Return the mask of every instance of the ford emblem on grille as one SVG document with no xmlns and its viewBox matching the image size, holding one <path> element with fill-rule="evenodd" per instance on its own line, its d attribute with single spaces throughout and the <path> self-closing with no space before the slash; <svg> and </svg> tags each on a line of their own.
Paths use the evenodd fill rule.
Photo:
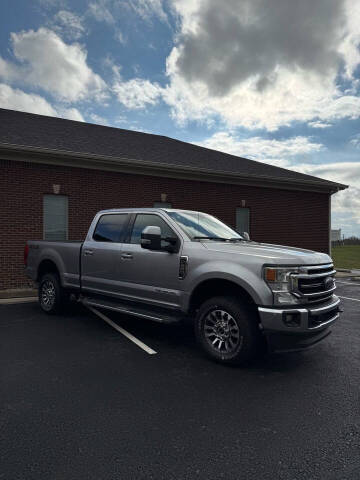
<svg viewBox="0 0 360 480">
<path fill-rule="evenodd" d="M 334 286 L 334 281 L 332 277 L 326 277 L 323 282 L 325 290 L 329 290 L 330 289 Z"/>
</svg>

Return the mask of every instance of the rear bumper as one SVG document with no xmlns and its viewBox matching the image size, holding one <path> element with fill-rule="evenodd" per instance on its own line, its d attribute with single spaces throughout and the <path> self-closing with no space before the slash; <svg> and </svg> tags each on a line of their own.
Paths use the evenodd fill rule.
<svg viewBox="0 0 360 480">
<path fill-rule="evenodd" d="M 305 349 L 317 343 L 327 337 L 331 332 L 329 328 L 339 319 L 340 305 L 340 299 L 334 295 L 330 301 L 323 305 L 305 308 L 274 308 L 258 307 L 261 324 L 268 341 L 270 351 L 295 351 Z"/>
</svg>

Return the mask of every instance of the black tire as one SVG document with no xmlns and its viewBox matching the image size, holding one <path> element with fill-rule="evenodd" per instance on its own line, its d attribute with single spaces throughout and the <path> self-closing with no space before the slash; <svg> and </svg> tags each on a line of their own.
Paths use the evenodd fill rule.
<svg viewBox="0 0 360 480">
<path fill-rule="evenodd" d="M 252 311 L 233 297 L 220 296 L 209 299 L 202 304 L 195 318 L 195 334 L 198 342 L 207 355 L 211 357 L 212 359 L 224 364 L 235 364 L 239 365 L 248 363 L 256 357 L 261 351 L 261 335 L 258 326 L 257 319 Z"/>
<path fill-rule="evenodd" d="M 68 299 L 68 294 L 64 290 L 61 285 L 59 276 L 55 273 L 47 273 L 42 276 L 40 280 L 38 290 L 39 302 L 42 310 L 48 314 L 52 315 L 61 313 L 67 303 Z"/>
</svg>

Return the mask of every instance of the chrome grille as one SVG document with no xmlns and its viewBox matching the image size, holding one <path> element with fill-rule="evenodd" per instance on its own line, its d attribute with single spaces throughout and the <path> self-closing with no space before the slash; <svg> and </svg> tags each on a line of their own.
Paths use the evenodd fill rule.
<svg viewBox="0 0 360 480">
<path fill-rule="evenodd" d="M 315 302 L 324 301 L 330 298 L 335 290 L 336 289 L 334 277 L 336 272 L 334 269 L 333 264 L 325 264 L 327 265 L 305 266 L 300 268 L 300 273 L 293 275 L 293 292 L 295 296 L 303 298 L 306 302 Z"/>
</svg>

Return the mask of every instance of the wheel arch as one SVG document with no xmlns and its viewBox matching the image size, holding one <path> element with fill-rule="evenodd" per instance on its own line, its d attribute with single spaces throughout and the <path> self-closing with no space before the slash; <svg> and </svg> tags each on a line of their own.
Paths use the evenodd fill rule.
<svg viewBox="0 0 360 480">
<path fill-rule="evenodd" d="M 234 281 L 222 278 L 210 278 L 202 281 L 195 287 L 190 297 L 189 304 L 189 311 L 192 315 L 196 313 L 202 303 L 210 298 L 217 296 L 232 296 L 237 298 L 251 309 L 257 312 L 257 306 L 255 301 L 246 289 L 235 282 Z"/>
<path fill-rule="evenodd" d="M 58 267 L 54 261 L 50 259 L 43 259 L 39 264 L 37 271 L 37 276 L 36 281 L 40 281 L 41 277 L 47 273 L 55 273 L 60 276 L 60 271 Z"/>
</svg>

